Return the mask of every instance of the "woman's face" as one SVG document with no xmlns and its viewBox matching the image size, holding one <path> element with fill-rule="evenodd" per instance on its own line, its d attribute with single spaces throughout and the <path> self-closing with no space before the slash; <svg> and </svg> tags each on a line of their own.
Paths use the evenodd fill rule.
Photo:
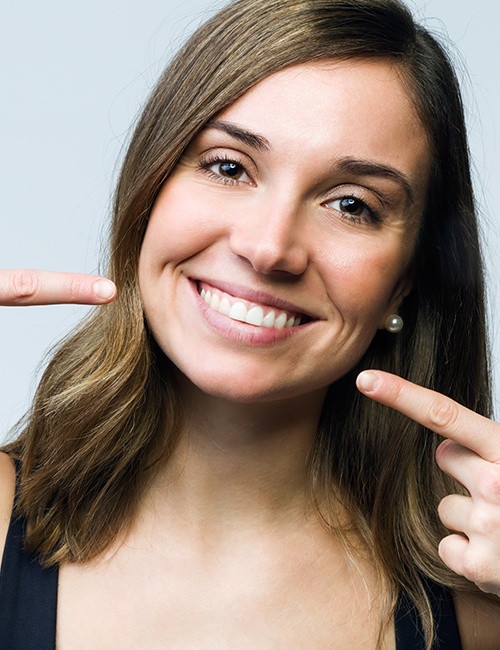
<svg viewBox="0 0 500 650">
<path fill-rule="evenodd" d="M 146 316 L 153 334 L 163 351 L 193 383 L 207 393 L 239 401 L 270 400 L 318 392 L 347 372 L 359 360 L 388 315 L 396 311 L 412 284 L 407 272 L 426 195 L 430 146 L 395 66 L 378 60 L 300 64 L 269 76 L 215 117 L 190 145 L 155 201 L 140 256 L 139 278 Z"/>
</svg>

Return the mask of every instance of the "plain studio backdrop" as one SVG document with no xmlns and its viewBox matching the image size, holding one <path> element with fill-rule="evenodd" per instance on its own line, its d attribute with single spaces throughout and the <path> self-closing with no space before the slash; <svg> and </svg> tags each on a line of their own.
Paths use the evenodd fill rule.
<svg viewBox="0 0 500 650">
<path fill-rule="evenodd" d="M 1 0 L 0 23 L 0 189 L 1 195 L 0 268 L 38 268 L 95 273 L 101 260 L 100 239 L 105 232 L 117 166 L 129 129 L 165 63 L 188 35 L 223 3 L 210 0 L 185 0 L 181 4 L 172 0 L 86 0 L 81 2 L 24 0 Z M 499 40 L 500 4 L 495 0 L 411 0 L 407 2 L 425 24 L 451 42 L 464 91 L 474 164 L 475 189 L 480 207 L 488 270 L 490 315 L 497 406 L 500 402 L 500 235 L 498 187 L 500 176 L 499 134 L 500 116 Z M 85 307 L 55 306 L 27 308 L 0 308 L 0 441 L 28 406 L 43 362 L 43 354 L 87 312 Z"/>
</svg>

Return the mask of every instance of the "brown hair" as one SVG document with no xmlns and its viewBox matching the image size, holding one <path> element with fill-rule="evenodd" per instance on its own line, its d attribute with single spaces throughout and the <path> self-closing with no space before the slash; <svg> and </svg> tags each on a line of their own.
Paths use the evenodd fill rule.
<svg viewBox="0 0 500 650">
<path fill-rule="evenodd" d="M 119 287 L 119 298 L 110 306 L 96 310 L 56 351 L 44 374 L 24 431 L 6 450 L 23 460 L 19 506 L 27 518 L 27 542 L 48 564 L 64 560 L 82 561 L 100 553 L 130 522 L 154 463 L 172 452 L 179 427 L 179 410 L 167 363 L 149 335 L 145 325 L 137 283 L 138 256 L 153 202 L 185 148 L 208 120 L 268 74 L 300 62 L 337 58 L 385 58 L 398 65 L 431 141 L 433 158 L 429 194 L 413 265 L 414 289 L 401 308 L 406 327 L 397 338 L 380 331 L 355 369 L 331 387 L 325 404 L 311 469 L 315 496 L 323 518 L 333 529 L 328 502 L 339 490 L 352 515 L 355 532 L 365 540 L 395 596 L 402 587 L 421 613 L 428 645 L 432 636 L 432 619 L 421 576 L 427 576 L 456 588 L 466 588 L 464 582 L 441 564 L 435 548 L 445 532 L 435 512 L 440 498 L 455 488 L 433 463 L 438 436 L 361 396 L 354 387 L 354 376 L 361 368 L 376 367 L 394 372 L 446 394 L 482 414 L 490 414 L 490 398 L 482 272 L 462 106 L 457 81 L 445 51 L 427 31 L 415 24 L 409 11 L 397 0 L 234 0 L 198 30 L 165 70 L 139 120 L 127 151 L 115 196 L 109 272 Z"/>
</svg>

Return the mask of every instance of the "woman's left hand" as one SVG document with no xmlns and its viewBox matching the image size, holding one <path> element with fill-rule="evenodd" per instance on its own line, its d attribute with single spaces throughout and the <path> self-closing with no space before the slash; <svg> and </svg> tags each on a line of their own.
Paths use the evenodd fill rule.
<svg viewBox="0 0 500 650">
<path fill-rule="evenodd" d="M 439 554 L 445 564 L 456 573 L 475 583 L 481 590 L 500 596 L 500 424 L 475 413 L 440 394 L 416 385 L 392 374 L 370 370 L 359 374 L 356 385 L 363 394 L 400 412 L 447 439 L 438 448 L 436 454 L 437 464 L 442 470 L 462 484 L 469 492 L 470 496 L 454 494 L 446 496 L 439 505 L 439 515 L 445 527 L 457 532 L 446 537 L 440 543 Z"/>
</svg>

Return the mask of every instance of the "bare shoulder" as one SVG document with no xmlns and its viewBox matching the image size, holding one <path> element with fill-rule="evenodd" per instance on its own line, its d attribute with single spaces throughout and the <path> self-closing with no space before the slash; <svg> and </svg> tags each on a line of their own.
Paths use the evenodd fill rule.
<svg viewBox="0 0 500 650">
<path fill-rule="evenodd" d="M 465 593 L 454 593 L 454 600 L 463 650 L 498 650 L 500 635 L 500 599 L 495 603 L 482 598 L 478 595 Z"/>
<path fill-rule="evenodd" d="M 13 461 L 7 454 L 0 452 L 0 559 L 3 555 L 3 551 L 8 528 L 10 521 L 14 497 L 15 487 L 15 469 Z"/>
</svg>

